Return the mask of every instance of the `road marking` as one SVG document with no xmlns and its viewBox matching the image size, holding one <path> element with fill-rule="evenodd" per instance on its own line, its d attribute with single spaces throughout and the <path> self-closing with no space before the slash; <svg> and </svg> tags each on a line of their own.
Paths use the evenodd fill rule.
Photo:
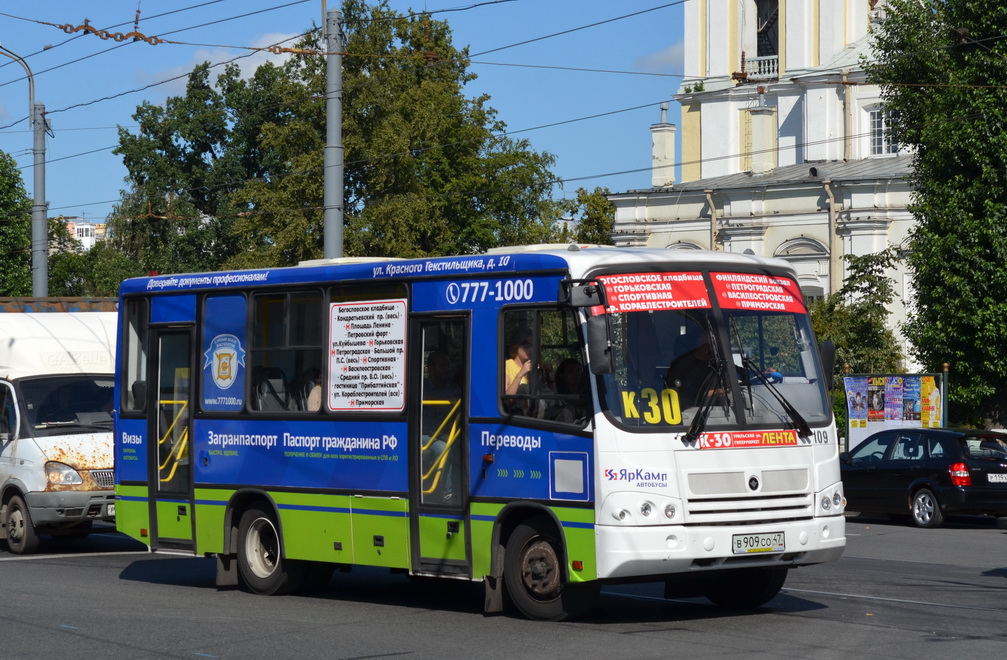
<svg viewBox="0 0 1007 660">
<path fill-rule="evenodd" d="M 136 555 L 141 554 L 145 555 L 152 554 L 148 551 L 120 551 L 118 552 L 70 553 L 59 553 L 22 555 L 0 556 L 0 561 L 9 561 L 32 560 L 74 557 L 88 557 L 107 556 L 130 555 Z"/>
<path fill-rule="evenodd" d="M 907 600 L 903 599 L 832 592 L 796 589 L 784 588 L 780 592 L 811 594 L 862 600 L 918 605 L 990 612 L 1004 612 L 1005 608 L 992 608 L 925 601 Z"/>
</svg>

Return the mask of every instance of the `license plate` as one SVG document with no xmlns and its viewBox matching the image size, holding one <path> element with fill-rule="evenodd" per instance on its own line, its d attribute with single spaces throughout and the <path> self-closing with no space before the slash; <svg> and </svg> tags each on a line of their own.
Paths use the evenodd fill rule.
<svg viewBox="0 0 1007 660">
<path fill-rule="evenodd" d="M 988 481 L 991 483 L 1007 483 L 1007 473 L 988 473 Z"/>
<path fill-rule="evenodd" d="M 115 505 L 114 503 L 110 503 L 108 504 L 107 505 L 107 516 L 112 517 L 116 516 L 115 515 Z"/>
<path fill-rule="evenodd" d="M 785 534 L 782 532 L 767 532 L 769 533 L 749 534 L 737 534 L 732 536 L 732 550 L 734 554 L 766 553 L 781 552 L 785 551 Z"/>
</svg>

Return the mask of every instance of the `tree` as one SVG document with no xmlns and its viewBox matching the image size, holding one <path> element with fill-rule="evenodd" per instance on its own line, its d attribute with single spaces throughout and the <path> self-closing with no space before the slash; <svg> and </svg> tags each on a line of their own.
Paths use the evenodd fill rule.
<svg viewBox="0 0 1007 660">
<path fill-rule="evenodd" d="M 1002 424 L 1007 418 L 1007 298 L 1007 170 L 1003 155 L 1007 150 L 1007 45 L 1007 6 L 998 0 L 889 0 L 886 18 L 874 33 L 875 60 L 864 65 L 870 82 L 880 84 L 894 139 L 914 150 L 914 202 L 910 208 L 917 223 L 910 238 L 908 263 L 915 276 L 915 297 L 906 329 L 916 355 L 930 372 L 949 361 L 951 412 L 970 411 Z"/>
<path fill-rule="evenodd" d="M 576 222 L 576 230 L 572 239 L 579 243 L 599 244 L 606 245 L 611 244 L 611 237 L 614 225 L 614 219 L 615 211 L 614 206 L 607 197 L 611 192 L 606 188 L 596 187 L 592 192 L 582 188 L 578 189 L 570 211 L 571 216 Z"/>
<path fill-rule="evenodd" d="M 372 7 L 359 0 L 348 0 L 343 7 L 349 56 L 344 59 L 343 88 L 345 166 L 345 247 L 347 254 L 413 257 L 480 251 L 496 245 L 551 240 L 559 208 L 548 197 L 556 178 L 549 172 L 553 157 L 532 151 L 526 141 L 502 137 L 505 127 L 488 105 L 488 97 L 467 98 L 463 93 L 464 84 L 475 77 L 467 71 L 467 54 L 452 47 L 448 24 L 421 16 L 405 16 L 390 10 L 384 2 Z M 263 130 L 263 140 L 286 164 L 291 175 L 282 180 L 255 182 L 241 196 L 251 214 L 239 220 L 239 232 L 254 237 L 253 249 L 272 263 L 290 263 L 295 257 L 320 256 L 322 240 L 321 211 L 323 196 L 320 176 L 324 138 L 324 60 L 315 56 L 297 56 L 285 65 L 286 80 L 302 86 L 283 95 L 298 101 L 297 121 Z"/>
<path fill-rule="evenodd" d="M 867 255 L 846 255 L 847 276 L 840 291 L 812 302 L 809 311 L 814 332 L 819 341 L 832 341 L 836 346 L 834 401 L 833 407 L 840 429 L 845 425 L 846 409 L 845 389 L 842 384 L 843 371 L 847 368 L 853 373 L 894 373 L 903 370 L 904 357 L 899 342 L 887 325 L 888 307 L 895 298 L 894 282 L 884 273 L 892 267 L 899 256 L 897 248 L 891 247 L 881 252 Z"/>
<path fill-rule="evenodd" d="M 0 151 L 0 252 L 3 256 L 3 267 L 0 271 L 0 297 L 27 296 L 32 295 L 31 250 L 31 204 L 15 161 L 9 154 Z"/>
<path fill-rule="evenodd" d="M 464 86 L 471 78 L 466 51 L 454 49 L 448 24 L 422 15 L 403 15 L 390 10 L 384 1 L 372 7 L 362 0 L 345 0 L 343 8 L 348 54 L 343 60 L 343 137 L 345 160 L 345 252 L 352 255 L 421 256 L 473 252 L 497 245 L 553 240 L 561 205 L 551 200 L 553 156 L 532 151 L 526 141 L 508 138 L 487 97 L 465 97 Z M 141 128 L 136 136 L 120 129 L 120 152 L 129 171 L 128 188 L 111 224 L 114 243 L 146 268 L 167 271 L 291 264 L 323 254 L 323 154 L 325 146 L 325 57 L 308 50 L 325 51 L 317 32 L 296 45 L 301 51 L 282 65 L 264 64 L 246 81 L 232 65 L 211 84 L 208 64 L 195 68 L 183 97 L 170 98 L 163 107 L 143 104 L 134 116 Z"/>
</svg>

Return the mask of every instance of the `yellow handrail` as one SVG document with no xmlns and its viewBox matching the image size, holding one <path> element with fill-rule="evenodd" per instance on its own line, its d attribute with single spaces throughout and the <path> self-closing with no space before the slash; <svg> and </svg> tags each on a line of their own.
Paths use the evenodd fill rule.
<svg viewBox="0 0 1007 660">
<path fill-rule="evenodd" d="M 188 439 L 188 428 L 184 429 L 179 441 L 169 452 L 164 463 L 158 469 L 163 471 L 171 459 L 173 454 L 176 454 L 176 449 L 178 450 L 173 464 L 167 477 L 159 479 L 162 482 L 167 482 L 172 480 L 177 470 L 181 458 L 187 445 Z"/>
<path fill-rule="evenodd" d="M 440 477 L 449 454 L 456 440 L 460 436 L 461 432 L 456 418 L 453 424 L 448 440 L 443 451 L 440 455 L 434 462 L 426 473 L 422 475 L 421 481 L 425 482 L 433 476 L 433 481 L 428 489 L 423 490 L 423 494 L 431 494 L 438 486 Z"/>
<path fill-rule="evenodd" d="M 170 437 L 173 430 L 178 421 L 187 407 L 188 401 L 184 400 L 162 400 L 158 402 L 160 406 L 171 405 L 181 405 L 171 424 L 163 437 L 159 439 L 158 444 L 162 444 Z"/>
<path fill-rule="evenodd" d="M 160 482 L 167 482 L 172 480 L 187 446 L 188 440 L 188 427 L 184 427 L 178 439 L 168 452 L 163 463 L 159 465 L 159 474 L 165 470 L 174 458 L 168 477 L 160 478 Z M 164 435 L 158 441 L 158 445 L 163 445 L 171 437 L 176 426 L 183 415 L 188 404 L 188 400 L 160 400 L 159 406 L 175 405 L 180 406 Z"/>
<path fill-rule="evenodd" d="M 438 427 L 430 437 L 425 444 L 421 446 L 421 451 L 426 451 L 440 435 L 449 421 L 456 415 L 461 403 L 461 399 L 457 399 L 451 409 Z M 422 405 L 451 405 L 451 400 L 424 400 Z"/>
</svg>

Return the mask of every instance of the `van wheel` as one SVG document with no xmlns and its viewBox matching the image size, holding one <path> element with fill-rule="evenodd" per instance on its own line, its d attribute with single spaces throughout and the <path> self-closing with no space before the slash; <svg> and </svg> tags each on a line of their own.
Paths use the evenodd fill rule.
<svg viewBox="0 0 1007 660">
<path fill-rule="evenodd" d="M 30 554 L 35 552 L 39 545 L 39 537 L 33 525 L 29 511 L 23 499 L 19 496 L 13 496 L 7 506 L 7 518 L 6 522 L 7 540 L 10 552 L 17 554 Z"/>
<path fill-rule="evenodd" d="M 254 593 L 268 595 L 286 594 L 299 588 L 304 581 L 307 573 L 306 563 L 286 559 L 282 556 L 277 524 L 272 513 L 262 505 L 256 504 L 244 512 L 239 522 L 238 555 L 238 566 L 240 575 L 247 588 Z"/>
<path fill-rule="evenodd" d="M 518 610 L 527 617 L 535 620 L 558 621 L 577 617 L 589 610 L 594 604 L 600 590 L 600 583 L 594 581 L 579 583 L 570 583 L 564 578 L 562 544 L 551 531 L 551 527 L 537 521 L 531 521 L 518 526 L 510 536 L 505 549 L 504 581 L 508 595 Z"/>
<path fill-rule="evenodd" d="M 935 495 L 927 488 L 921 488 L 913 497 L 911 508 L 911 517 L 913 522 L 917 527 L 926 528 L 935 528 L 940 526 L 943 522 L 944 517 L 937 499 Z"/>
</svg>

